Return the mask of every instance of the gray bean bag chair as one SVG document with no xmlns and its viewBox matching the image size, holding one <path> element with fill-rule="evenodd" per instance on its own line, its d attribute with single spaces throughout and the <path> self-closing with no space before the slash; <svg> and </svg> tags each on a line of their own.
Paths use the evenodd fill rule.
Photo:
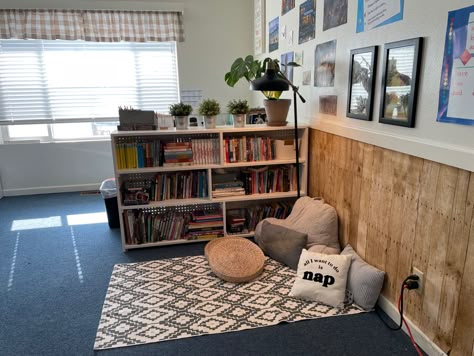
<svg viewBox="0 0 474 356">
<path fill-rule="evenodd" d="M 286 219 L 267 218 L 258 223 L 256 227 L 254 237 L 257 244 L 261 238 L 262 226 L 264 221 L 285 227 L 307 235 L 307 243 L 306 250 L 327 254 L 339 254 L 341 250 L 338 238 L 338 225 L 337 214 L 335 208 L 327 204 L 322 200 L 315 199 L 308 197 L 301 197 L 296 201 L 291 213 Z"/>
</svg>

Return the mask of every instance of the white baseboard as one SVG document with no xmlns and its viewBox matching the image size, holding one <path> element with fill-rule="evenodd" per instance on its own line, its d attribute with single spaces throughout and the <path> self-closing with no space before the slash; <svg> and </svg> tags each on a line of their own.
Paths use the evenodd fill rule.
<svg viewBox="0 0 474 356">
<path fill-rule="evenodd" d="M 410 320 L 404 316 L 404 318 L 409 326 L 411 330 L 413 336 L 416 342 L 421 349 L 426 353 L 431 356 L 437 356 L 446 355 L 446 353 L 442 350 L 435 344 L 414 324 Z M 388 299 L 381 295 L 378 300 L 378 305 L 397 325 L 400 319 L 398 310 Z M 408 336 L 408 332 L 404 324 L 402 329 Z"/>
<path fill-rule="evenodd" d="M 9 189 L 3 189 L 3 196 L 7 197 L 10 196 L 33 195 L 40 194 L 58 193 L 71 192 L 75 192 L 91 190 L 98 190 L 101 183 L 93 183 L 89 184 L 74 185 L 62 186 L 58 186 L 36 187 L 27 188 Z"/>
</svg>

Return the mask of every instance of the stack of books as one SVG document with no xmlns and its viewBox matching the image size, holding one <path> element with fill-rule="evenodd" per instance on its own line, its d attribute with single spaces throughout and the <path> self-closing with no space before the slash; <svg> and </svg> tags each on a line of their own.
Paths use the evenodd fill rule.
<svg viewBox="0 0 474 356">
<path fill-rule="evenodd" d="M 247 215 L 246 209 L 228 209 L 227 211 L 226 218 L 227 234 L 234 234 L 249 233 L 246 225 L 246 213 Z"/>
<path fill-rule="evenodd" d="M 163 153 L 164 151 L 164 159 L 163 166 L 169 166 L 192 165 L 193 163 L 193 153 L 192 146 L 191 142 L 169 142 L 164 144 Z"/>
<path fill-rule="evenodd" d="M 207 239 L 216 238 L 224 236 L 224 230 L 223 215 L 222 210 L 219 209 L 215 210 L 196 210 L 191 213 L 191 219 L 188 224 L 187 228 L 186 237 L 189 240 Z"/>
<path fill-rule="evenodd" d="M 223 197 L 236 196 L 245 195 L 245 191 L 243 182 L 239 180 L 235 180 L 237 181 L 232 181 L 224 183 L 213 183 L 213 187 L 212 194 L 213 198 L 219 198 Z"/>
</svg>

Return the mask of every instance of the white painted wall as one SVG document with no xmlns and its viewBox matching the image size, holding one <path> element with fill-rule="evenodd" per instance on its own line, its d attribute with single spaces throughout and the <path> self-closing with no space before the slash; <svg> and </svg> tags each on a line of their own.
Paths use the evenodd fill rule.
<svg viewBox="0 0 474 356">
<path fill-rule="evenodd" d="M 279 50 L 258 57 L 262 59 L 266 57 L 279 58 L 281 54 L 291 51 L 304 51 L 304 66 L 294 70 L 294 83 L 300 86 L 300 91 L 307 100 L 306 104 L 298 103 L 298 117 L 300 122 L 305 121 L 313 127 L 332 133 L 472 171 L 474 171 L 474 126 L 459 125 L 436 122 L 440 79 L 448 11 L 473 5 L 472 0 L 427 0 L 405 1 L 404 20 L 362 33 L 356 34 L 357 1 L 349 0 L 348 19 L 347 24 L 323 32 L 323 0 L 316 0 L 316 38 L 298 46 L 298 16 L 299 6 L 304 0 L 296 0 L 296 8 L 281 17 L 281 1 L 266 0 L 266 13 L 267 47 L 268 50 L 268 22 L 280 15 L 280 31 L 285 25 L 287 34 L 293 30 L 294 46 L 288 45 L 288 41 L 280 38 Z M 378 123 L 379 104 L 382 74 L 383 44 L 413 37 L 423 37 L 424 41 L 415 128 L 408 128 Z M 369 122 L 346 118 L 346 108 L 350 50 L 373 45 L 379 45 L 378 68 L 376 78 L 373 121 Z M 337 39 L 335 86 L 331 88 L 319 88 L 311 86 L 301 86 L 303 70 L 311 70 L 314 76 L 314 52 L 317 44 L 326 42 Z M 319 95 L 338 95 L 338 117 L 319 114 Z M 260 105 L 263 97 L 259 92 L 252 95 L 253 105 Z M 290 92 L 286 92 L 283 97 L 292 97 Z M 474 103 L 471 110 L 474 118 Z"/>
<path fill-rule="evenodd" d="M 241 86 L 232 89 L 226 85 L 223 78 L 235 58 L 251 52 L 252 48 L 252 20 L 253 4 L 252 0 L 223 0 L 217 1 L 209 0 L 155 1 L 127 1 L 105 0 L 100 1 L 48 0 L 41 1 L 27 0 L 0 0 L 0 8 L 72 8 L 79 9 L 106 8 L 140 10 L 184 10 L 185 42 L 177 44 L 178 56 L 178 65 L 181 89 L 202 89 L 204 97 L 217 99 L 224 110 L 227 102 L 231 99 L 237 98 L 250 99 L 249 87 Z M 113 172 L 110 141 L 101 142 L 53 143 L 0 145 L 0 180 L 4 196 L 90 189 L 97 189 L 104 178 L 113 177 Z"/>
</svg>

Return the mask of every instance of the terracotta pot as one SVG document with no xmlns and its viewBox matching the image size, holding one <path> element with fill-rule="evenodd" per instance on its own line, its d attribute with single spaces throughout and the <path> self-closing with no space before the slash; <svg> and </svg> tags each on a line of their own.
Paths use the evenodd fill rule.
<svg viewBox="0 0 474 356">
<path fill-rule="evenodd" d="M 264 105 L 266 113 L 267 121 L 267 126 L 286 126 L 287 122 L 286 120 L 291 103 L 291 99 L 286 99 L 272 100 L 264 99 Z"/>
</svg>

